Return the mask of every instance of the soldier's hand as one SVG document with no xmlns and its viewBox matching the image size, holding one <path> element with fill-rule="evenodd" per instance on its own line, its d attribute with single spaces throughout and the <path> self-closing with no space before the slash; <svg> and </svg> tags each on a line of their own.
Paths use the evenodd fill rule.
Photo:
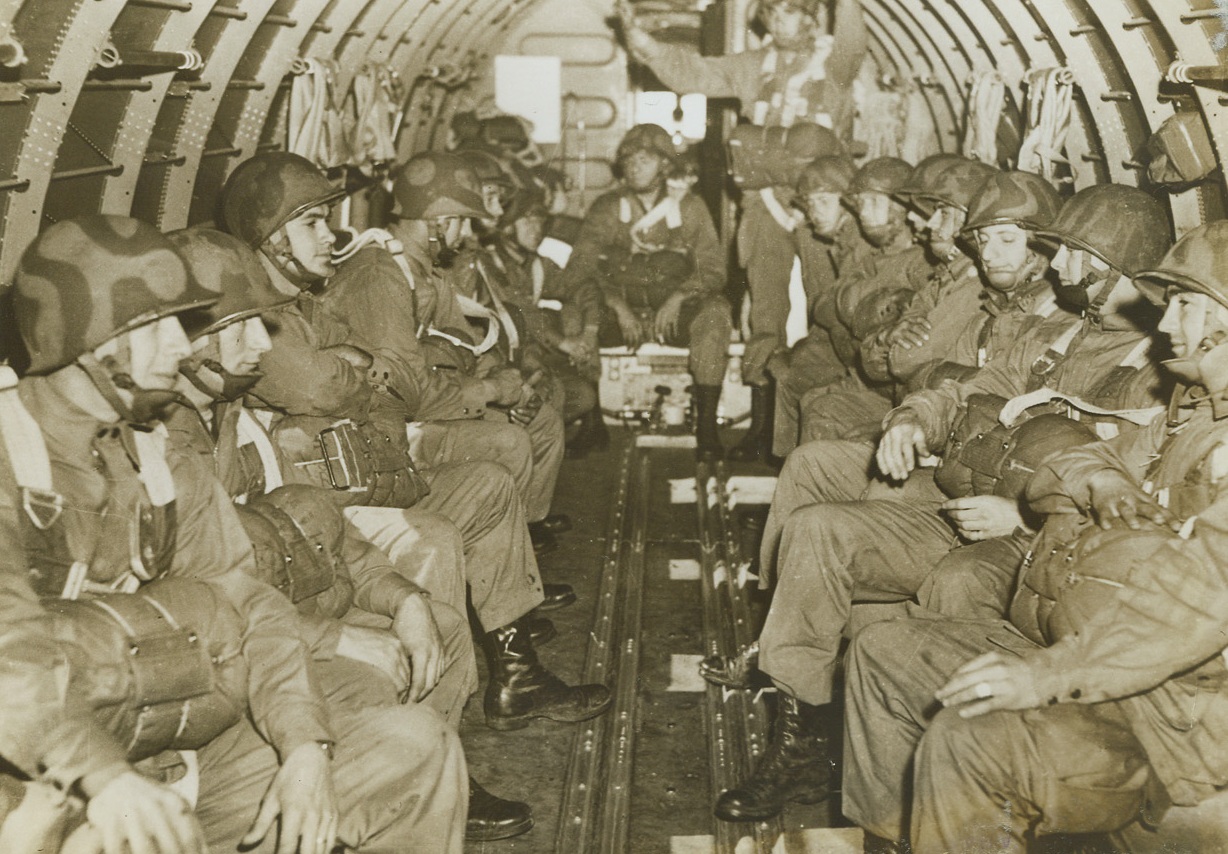
<svg viewBox="0 0 1228 854">
<path fill-rule="evenodd" d="M 946 501 L 940 507 L 954 523 L 960 536 L 966 540 L 974 542 L 1009 535 L 1017 528 L 1025 525 L 1017 501 L 993 495 L 975 495 Z"/>
<path fill-rule="evenodd" d="M 917 465 L 917 461 L 929 455 L 928 445 L 922 426 L 910 418 L 899 419 L 887 429 L 880 440 L 876 454 L 876 460 L 879 471 L 893 481 L 900 482 L 906 481 Z"/>
<path fill-rule="evenodd" d="M 89 823 L 96 831 L 105 854 L 158 854 L 162 852 L 183 852 L 187 854 L 204 854 L 207 850 L 202 830 L 188 803 L 174 791 L 133 771 L 125 771 L 109 781 L 89 798 L 86 813 Z"/>
<path fill-rule="evenodd" d="M 682 292 L 675 292 L 669 296 L 657 311 L 654 320 L 654 330 L 657 340 L 663 343 L 675 337 L 681 310 L 686 298 L 686 294 Z"/>
<path fill-rule="evenodd" d="M 925 317 L 908 317 L 900 320 L 887 332 L 887 342 L 889 346 L 900 346 L 907 350 L 920 347 L 928 341 L 932 325 Z"/>
<path fill-rule="evenodd" d="M 415 594 L 405 598 L 398 608 L 392 628 L 411 664 L 411 678 L 408 685 L 408 700 L 418 703 L 435 687 L 441 677 L 443 669 L 443 638 L 425 597 Z"/>
<path fill-rule="evenodd" d="M 991 652 L 970 661 L 957 670 L 943 688 L 936 692 L 936 699 L 946 707 L 961 706 L 959 713 L 962 718 L 970 718 L 999 710 L 1021 710 L 1040 707 L 1043 703 L 1032 667 L 1021 657 L 1010 656 L 997 652 Z"/>
<path fill-rule="evenodd" d="M 1088 482 L 1090 511 L 1096 522 L 1105 530 L 1123 525 L 1134 530 L 1139 530 L 1145 520 L 1177 530 L 1181 523 L 1170 511 L 1159 504 L 1154 496 L 1147 493 L 1122 473 L 1108 468 L 1094 473 Z"/>
<path fill-rule="evenodd" d="M 636 59 L 644 62 L 653 45 L 653 40 L 636 22 L 634 10 L 628 0 L 619 0 L 616 8 L 627 44 L 629 50 Z"/>
<path fill-rule="evenodd" d="M 340 358 L 352 366 L 364 372 L 371 368 L 374 361 L 374 356 L 365 350 L 349 344 L 338 344 L 324 349 L 325 352 Z"/>
<path fill-rule="evenodd" d="M 625 304 L 615 303 L 612 306 L 616 314 L 617 320 L 625 345 L 632 349 L 637 348 L 644 340 L 644 330 L 638 317 Z"/>
<path fill-rule="evenodd" d="M 522 378 L 519 370 L 513 367 L 507 367 L 494 372 L 489 379 L 492 384 L 492 390 L 493 396 L 488 402 L 496 403 L 505 406 L 510 406 L 515 404 L 520 400 L 522 388 Z"/>
<path fill-rule="evenodd" d="M 265 794 L 255 821 L 241 843 L 244 849 L 255 845 L 266 837 L 279 815 L 281 822 L 276 851 L 281 854 L 330 854 L 336 844 L 339 819 L 339 811 L 333 784 L 329 758 L 318 742 L 298 746 L 286 757 Z"/>
<path fill-rule="evenodd" d="M 382 629 L 343 625 L 336 652 L 340 656 L 368 664 L 386 674 L 394 683 L 399 693 L 410 684 L 411 673 L 409 663 L 400 639 L 394 634 Z"/>
</svg>

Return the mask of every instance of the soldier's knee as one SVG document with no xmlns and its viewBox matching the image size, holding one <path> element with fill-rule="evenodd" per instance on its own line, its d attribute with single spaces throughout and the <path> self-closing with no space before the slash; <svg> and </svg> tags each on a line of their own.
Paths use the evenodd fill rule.
<svg viewBox="0 0 1228 854">
<path fill-rule="evenodd" d="M 501 464 L 488 461 L 480 461 L 472 464 L 470 476 L 474 482 L 483 484 L 486 500 L 492 504 L 501 507 L 507 506 L 517 498 L 516 482 L 508 468 Z"/>
</svg>

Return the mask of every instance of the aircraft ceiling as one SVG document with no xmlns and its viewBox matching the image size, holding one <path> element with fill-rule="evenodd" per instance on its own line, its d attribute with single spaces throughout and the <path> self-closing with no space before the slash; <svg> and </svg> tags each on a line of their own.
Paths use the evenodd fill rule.
<svg viewBox="0 0 1228 854">
<path fill-rule="evenodd" d="M 613 11 L 609 0 L 0 0 L 0 200 L 4 218 L 0 276 L 10 277 L 21 251 L 42 225 L 85 211 L 132 214 L 168 229 L 212 219 L 217 190 L 232 166 L 259 150 L 284 146 L 289 83 L 307 58 L 336 60 L 335 91 L 345 93 L 365 63 L 381 65 L 399 76 L 405 112 L 397 146 L 402 155 L 443 142 L 437 129 L 461 94 L 490 88 L 490 61 L 498 53 L 531 53 L 561 34 L 609 39 L 603 20 Z M 1106 180 L 1139 184 L 1145 140 L 1176 110 L 1200 116 L 1220 161 L 1228 150 L 1228 95 L 1224 65 L 1228 4 L 1209 0 L 863 0 L 879 72 L 919 84 L 940 149 L 958 147 L 972 73 L 996 69 L 1004 77 L 1011 104 L 1024 104 L 1023 82 L 1028 69 L 1064 66 L 1077 82 L 1066 154 L 1075 187 Z M 1207 182 L 1169 195 L 1178 232 L 1223 213 L 1223 170 Z M 637 8 L 681 29 L 697 28 L 704 2 L 639 0 Z M 568 75 L 624 62 L 620 50 L 605 59 L 564 58 L 564 89 L 577 88 Z M 745 15 L 752 0 L 725 0 L 729 20 Z"/>
</svg>

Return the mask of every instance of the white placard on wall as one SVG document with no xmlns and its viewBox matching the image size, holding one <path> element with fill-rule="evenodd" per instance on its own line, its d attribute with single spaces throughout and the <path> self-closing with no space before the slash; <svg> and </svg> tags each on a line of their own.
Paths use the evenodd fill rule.
<svg viewBox="0 0 1228 854">
<path fill-rule="evenodd" d="M 561 142 L 561 58 L 554 56 L 496 55 L 495 60 L 496 104 L 500 111 L 524 117 L 533 123 L 532 140 L 540 144 Z"/>
</svg>

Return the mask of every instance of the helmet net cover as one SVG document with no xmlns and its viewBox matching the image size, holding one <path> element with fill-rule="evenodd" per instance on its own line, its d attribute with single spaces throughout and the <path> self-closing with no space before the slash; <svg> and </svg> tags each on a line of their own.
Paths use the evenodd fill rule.
<svg viewBox="0 0 1228 854">
<path fill-rule="evenodd" d="M 970 205 L 964 231 L 968 232 L 992 225 L 1013 224 L 1033 232 L 1050 226 L 1060 211 L 1063 202 L 1060 194 L 1046 179 L 1034 173 L 1018 171 L 996 173 L 983 183 Z"/>
<path fill-rule="evenodd" d="M 345 190 L 332 184 L 315 164 L 300 155 L 282 151 L 260 153 L 238 165 L 228 178 L 221 192 L 222 216 L 228 230 L 253 248 L 259 248 L 280 228 L 313 207 L 329 204 L 344 196 Z"/>
<path fill-rule="evenodd" d="M 805 166 L 802 170 L 798 180 L 798 192 L 803 196 L 824 192 L 842 195 L 847 192 L 857 169 L 850 157 L 826 155 L 818 157 Z"/>
<path fill-rule="evenodd" d="M 639 124 L 631 128 L 619 143 L 616 154 L 616 161 L 622 161 L 639 150 L 659 155 L 669 164 L 673 162 L 677 153 L 671 136 L 662 126 L 654 124 Z"/>
<path fill-rule="evenodd" d="M 975 197 L 986 180 L 998 171 L 995 167 L 963 156 L 954 156 L 949 159 L 929 164 L 923 171 L 920 165 L 914 170 L 904 188 L 896 192 L 905 202 L 926 210 L 939 205 L 951 206 L 967 213 L 971 200 Z"/>
<path fill-rule="evenodd" d="M 848 189 L 848 195 L 852 196 L 867 192 L 877 192 L 895 196 L 905 183 L 912 172 L 913 167 L 900 158 L 890 157 L 880 157 L 866 163 L 854 175 Z"/>
<path fill-rule="evenodd" d="M 402 219 L 425 220 L 448 216 L 484 218 L 488 216 L 482 194 L 480 181 L 462 155 L 444 152 L 429 152 L 416 155 L 407 161 L 394 180 L 393 195 L 397 205 L 397 213 Z"/>
<path fill-rule="evenodd" d="M 14 280 L 14 307 L 18 326 L 31 360 L 28 371 L 37 374 L 53 372 L 118 335 L 166 316 L 208 306 L 218 298 L 195 280 L 173 243 L 153 226 L 130 217 L 96 214 L 58 222 L 39 235 L 24 252 Z"/>
<path fill-rule="evenodd" d="M 193 339 L 212 333 L 226 326 L 292 301 L 291 297 L 276 290 L 254 250 L 235 236 L 210 228 L 194 227 L 169 233 L 167 237 L 175 245 L 197 282 L 218 299 L 213 305 L 191 315 L 192 326 L 186 330 Z"/>
</svg>

